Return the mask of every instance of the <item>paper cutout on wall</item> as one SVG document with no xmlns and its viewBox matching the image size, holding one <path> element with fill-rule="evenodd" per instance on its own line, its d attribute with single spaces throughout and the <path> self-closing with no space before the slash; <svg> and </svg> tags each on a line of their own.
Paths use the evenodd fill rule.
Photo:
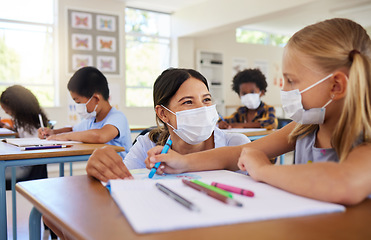
<svg viewBox="0 0 371 240">
<path fill-rule="evenodd" d="M 247 67 L 247 59 L 245 58 L 238 58 L 236 57 L 232 59 L 232 77 L 234 77 L 237 73 L 246 69 Z"/>
<path fill-rule="evenodd" d="M 87 29 L 92 29 L 92 15 L 88 13 L 77 12 L 73 12 L 71 15 L 71 22 L 72 28 Z"/>
<path fill-rule="evenodd" d="M 72 34 L 72 49 L 77 50 L 85 50 L 87 51 L 92 50 L 92 36 L 87 34 Z"/>
<path fill-rule="evenodd" d="M 268 72 L 268 61 L 260 60 L 262 61 L 254 61 L 254 68 L 256 68 L 260 69 L 260 70 L 264 75 L 267 79 L 269 79 Z"/>
<path fill-rule="evenodd" d="M 106 72 L 115 72 L 116 70 L 116 58 L 111 56 L 97 56 L 97 65 L 98 69 L 99 69 Z"/>
<path fill-rule="evenodd" d="M 97 50 L 101 52 L 115 52 L 116 50 L 116 39 L 113 37 L 101 36 L 97 36 Z"/>
<path fill-rule="evenodd" d="M 97 15 L 96 20 L 97 27 L 96 25 L 97 30 L 103 31 L 114 32 L 116 31 L 116 23 L 115 18 L 111 16 L 101 15 Z"/>
<path fill-rule="evenodd" d="M 72 57 L 72 67 L 75 71 L 81 68 L 82 67 L 88 66 L 92 66 L 93 64 L 93 57 L 91 55 L 75 54 Z"/>
</svg>

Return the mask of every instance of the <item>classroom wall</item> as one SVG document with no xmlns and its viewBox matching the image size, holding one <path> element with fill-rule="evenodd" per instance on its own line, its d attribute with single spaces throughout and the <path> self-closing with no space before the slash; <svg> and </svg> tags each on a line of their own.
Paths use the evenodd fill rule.
<svg viewBox="0 0 371 240">
<path fill-rule="evenodd" d="M 67 125 L 72 125 L 75 123 L 70 121 L 67 115 L 69 99 L 70 97 L 67 88 L 67 84 L 73 73 L 68 72 L 67 61 L 67 9 L 84 10 L 94 12 L 99 12 L 118 15 L 120 16 L 120 25 L 121 31 L 120 33 L 121 43 L 120 47 L 121 51 L 121 64 L 120 66 L 121 76 L 106 75 L 109 85 L 113 85 L 115 89 L 119 87 L 119 94 L 118 109 L 125 113 L 130 125 L 137 125 L 150 126 L 155 125 L 154 111 L 152 107 L 148 108 L 131 108 L 125 107 L 125 94 L 124 90 L 125 84 L 125 71 L 124 50 L 125 46 L 124 29 L 124 18 L 125 4 L 123 1 L 111 0 L 91 0 L 87 1 L 83 0 L 59 0 L 58 3 L 58 40 L 59 44 L 58 55 L 58 68 L 59 88 L 60 101 L 59 106 L 45 109 L 49 118 L 57 121 L 57 128 L 66 126 Z"/>
<path fill-rule="evenodd" d="M 225 102 L 227 109 L 227 113 L 233 112 L 240 103 L 238 95 L 231 90 L 231 85 L 234 74 L 232 67 L 235 58 L 245 58 L 247 68 L 255 67 L 255 62 L 259 61 L 259 62 L 263 61 L 267 63 L 267 75 L 266 75 L 268 86 L 266 95 L 262 98 L 266 103 L 274 106 L 280 108 L 280 87 L 276 84 L 273 83 L 281 77 L 281 60 L 283 51 L 282 47 L 269 46 L 263 45 L 253 44 L 237 43 L 235 39 L 235 28 L 221 33 L 201 37 L 187 38 L 180 38 L 178 42 L 179 66 L 186 67 L 196 68 L 197 50 L 203 50 L 217 52 L 223 54 L 223 78 Z M 282 116 L 281 110 L 277 108 L 277 114 Z"/>
</svg>

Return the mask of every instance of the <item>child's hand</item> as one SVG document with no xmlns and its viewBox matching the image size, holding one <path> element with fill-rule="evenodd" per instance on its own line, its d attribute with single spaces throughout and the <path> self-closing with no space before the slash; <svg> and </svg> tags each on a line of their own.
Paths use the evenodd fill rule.
<svg viewBox="0 0 371 240">
<path fill-rule="evenodd" d="M 221 121 L 218 123 L 218 127 L 221 129 L 228 129 L 232 128 L 232 126 L 226 122 L 225 121 Z"/>
<path fill-rule="evenodd" d="M 161 154 L 161 153 L 163 146 L 156 146 L 148 151 L 147 153 L 148 155 L 145 161 L 146 166 L 148 169 L 152 169 L 156 162 L 161 162 L 161 164 L 156 173 L 162 175 L 160 174 L 167 173 L 172 174 L 181 173 L 187 171 L 188 167 L 187 169 L 188 164 L 184 155 L 180 155 L 180 154 L 170 149 L 169 150 L 167 154 Z"/>
<path fill-rule="evenodd" d="M 95 150 L 89 158 L 87 163 L 86 170 L 88 175 L 96 178 L 101 181 L 107 182 L 110 179 L 133 179 L 131 174 L 123 162 L 121 156 L 111 147 L 107 146 Z"/>
<path fill-rule="evenodd" d="M 261 181 L 259 173 L 264 167 L 272 165 L 265 153 L 259 150 L 252 148 L 245 147 L 242 151 L 238 162 L 238 166 L 241 170 L 246 171 L 247 171 L 250 176 L 255 180 L 257 181 Z"/>
<path fill-rule="evenodd" d="M 40 139 L 44 139 L 54 134 L 53 130 L 49 128 L 39 128 L 38 131 L 38 136 Z"/>
</svg>

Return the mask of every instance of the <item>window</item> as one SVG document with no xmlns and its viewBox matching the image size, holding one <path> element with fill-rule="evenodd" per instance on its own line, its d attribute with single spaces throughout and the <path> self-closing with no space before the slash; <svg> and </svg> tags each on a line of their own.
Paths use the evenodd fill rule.
<svg viewBox="0 0 371 240">
<path fill-rule="evenodd" d="M 4 0 L 0 0 L 1 5 L 0 12 L 0 94 L 9 86 L 16 84 L 22 85 L 32 91 L 37 97 L 40 103 L 44 107 L 51 107 L 56 105 L 55 92 L 56 94 L 56 84 L 54 70 L 54 58 L 55 54 L 54 39 L 54 1 L 48 0 L 14 0 L 10 1 Z"/>
<path fill-rule="evenodd" d="M 153 106 L 153 96 L 152 92 L 153 84 L 158 75 L 170 65 L 170 15 L 168 14 L 130 8 L 126 8 L 125 13 L 126 48 L 126 106 L 131 107 L 149 107 Z"/>
<path fill-rule="evenodd" d="M 281 47 L 285 46 L 288 41 L 290 37 L 288 36 L 276 34 L 260 31 L 253 30 L 249 30 L 244 28 L 237 28 L 236 31 L 236 41 L 240 43 L 261 44 L 266 45 L 281 46 Z"/>
</svg>

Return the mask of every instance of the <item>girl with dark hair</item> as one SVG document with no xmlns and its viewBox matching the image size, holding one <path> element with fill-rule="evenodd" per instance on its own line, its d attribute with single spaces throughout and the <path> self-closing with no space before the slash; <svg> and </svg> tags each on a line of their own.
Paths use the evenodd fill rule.
<svg viewBox="0 0 371 240">
<path fill-rule="evenodd" d="M 108 147 L 96 150 L 89 159 L 86 169 L 88 174 L 104 181 L 111 179 L 122 178 L 132 178 L 128 169 L 146 168 L 144 161 L 147 156 L 147 151 L 157 145 L 163 146 L 170 137 L 172 141 L 171 149 L 181 154 L 192 153 L 225 146 L 234 146 L 246 143 L 250 141 L 244 134 L 226 134 L 216 127 L 218 116 L 215 105 L 213 105 L 207 82 L 204 76 L 195 70 L 189 69 L 172 68 L 164 71 L 156 80 L 154 84 L 153 97 L 157 123 L 158 127 L 145 135 L 138 137 L 136 142 L 123 161 L 115 151 Z"/>
<path fill-rule="evenodd" d="M 19 85 L 14 85 L 7 88 L 0 96 L 0 102 L 1 106 L 5 112 L 12 117 L 14 123 L 14 127 L 6 127 L 16 132 L 19 138 L 38 138 L 38 133 L 37 131 L 40 126 L 39 113 L 42 117 L 44 126 L 48 126 L 48 120 L 36 97 L 34 95 L 29 89 Z M 46 165 L 38 165 L 34 166 L 17 167 L 16 176 L 17 181 L 32 180 L 47 177 L 47 172 Z M 11 168 L 6 168 L 7 189 L 10 189 Z M 0 126 L 5 127 L 7 126 Z"/>
</svg>

